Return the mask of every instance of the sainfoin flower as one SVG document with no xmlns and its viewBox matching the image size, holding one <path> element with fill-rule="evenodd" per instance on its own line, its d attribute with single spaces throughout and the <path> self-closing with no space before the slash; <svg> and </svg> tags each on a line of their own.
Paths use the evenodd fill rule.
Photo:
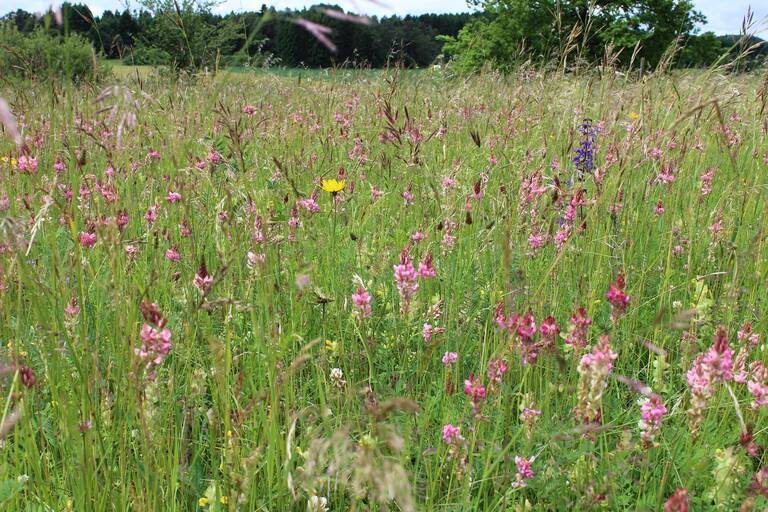
<svg viewBox="0 0 768 512">
<path fill-rule="evenodd" d="M 155 373 L 154 369 L 158 366 L 162 364 L 172 348 L 171 338 L 172 334 L 168 328 L 157 329 L 145 323 L 142 327 L 140 333 L 141 344 L 139 348 L 134 349 L 134 353 L 143 361 L 147 362 L 146 370 L 150 370 L 150 379 L 154 378 Z"/>
<path fill-rule="evenodd" d="M 418 275 L 414 267 L 411 258 L 404 249 L 400 256 L 400 263 L 394 266 L 394 276 L 400 297 L 400 309 L 401 315 L 406 316 L 410 308 L 410 304 L 415 294 L 419 287 L 417 280 Z"/>
<path fill-rule="evenodd" d="M 436 277 L 437 275 L 433 265 L 433 258 L 431 253 L 428 253 L 420 263 L 419 262 L 418 275 L 420 277 L 429 278 Z"/>
<path fill-rule="evenodd" d="M 445 353 L 442 358 L 442 361 L 443 365 L 447 367 L 450 366 L 458 361 L 458 353 L 454 352 L 445 352 Z"/>
<path fill-rule="evenodd" d="M 447 444 L 451 444 L 457 442 L 463 441 L 463 437 L 461 435 L 461 429 L 451 424 L 445 424 L 442 429 L 442 437 L 443 441 Z"/>
<path fill-rule="evenodd" d="M 475 377 L 472 373 L 468 378 L 464 380 L 464 386 L 463 388 L 464 394 L 470 398 L 474 404 L 479 404 L 486 396 L 486 388 L 480 381 L 480 377 Z"/>
<path fill-rule="evenodd" d="M 664 512 L 689 512 L 688 491 L 684 487 L 676 490 L 664 504 Z"/>
<path fill-rule="evenodd" d="M 688 412 L 692 433 L 696 434 L 700 422 L 702 413 L 715 391 L 715 387 L 718 382 L 733 380 L 733 350 L 729 347 L 727 334 L 724 327 L 720 327 L 717 332 L 714 343 L 707 353 L 699 355 L 686 375 L 688 385 L 691 391 L 691 404 Z"/>
<path fill-rule="evenodd" d="M 488 376 L 490 382 L 499 386 L 502 382 L 503 376 L 507 372 L 508 368 L 505 361 L 502 359 L 493 359 L 488 362 L 487 376 Z"/>
<path fill-rule="evenodd" d="M 519 456 L 515 456 L 514 460 L 517 471 L 515 477 L 515 481 L 511 484 L 513 488 L 521 488 L 527 486 L 527 481 L 533 478 L 535 474 L 532 469 L 532 465 L 536 457 L 526 458 Z"/>
<path fill-rule="evenodd" d="M 582 357 L 577 369 L 580 377 L 577 393 L 578 404 L 575 410 L 578 417 L 585 423 L 600 423 L 602 418 L 602 396 L 608 382 L 607 377 L 611 374 L 614 362 L 618 356 L 610 347 L 608 336 L 602 335 L 593 349 Z"/>
<path fill-rule="evenodd" d="M 86 231 L 88 232 L 80 232 L 80 241 L 82 246 L 86 248 L 92 247 L 96 244 L 97 240 L 97 236 L 95 232 Z"/>
<path fill-rule="evenodd" d="M 372 312 L 371 303 L 371 297 L 369 293 L 363 287 L 358 287 L 352 295 L 352 300 L 354 305 L 360 312 L 361 316 L 365 319 L 370 318 Z"/>
<path fill-rule="evenodd" d="M 165 256 L 168 260 L 173 262 L 177 262 L 181 260 L 181 256 L 176 247 L 175 246 L 170 248 L 165 252 Z"/>
<path fill-rule="evenodd" d="M 193 281 L 193 285 L 203 294 L 203 296 L 207 295 L 214 281 L 213 277 L 208 272 L 204 261 L 203 261 L 194 277 Z"/>
<path fill-rule="evenodd" d="M 658 446 L 656 441 L 661 429 L 661 424 L 664 416 L 667 412 L 667 408 L 664 405 L 660 396 L 656 394 L 652 394 L 650 398 L 645 399 L 641 404 L 641 418 L 639 422 L 639 427 L 641 431 L 641 438 L 645 447 Z"/>
<path fill-rule="evenodd" d="M 623 315 L 631 299 L 624 293 L 625 281 L 624 275 L 622 271 L 619 275 L 615 283 L 610 284 L 606 297 L 611 306 L 611 320 L 615 322 L 619 317 Z"/>
</svg>

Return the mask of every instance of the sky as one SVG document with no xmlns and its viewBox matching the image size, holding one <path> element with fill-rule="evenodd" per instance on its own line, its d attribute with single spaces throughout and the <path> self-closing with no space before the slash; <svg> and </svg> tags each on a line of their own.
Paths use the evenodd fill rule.
<svg viewBox="0 0 768 512">
<path fill-rule="evenodd" d="M 709 21 L 701 30 L 710 30 L 718 34 L 736 33 L 740 31 L 742 20 L 750 4 L 755 14 L 755 20 L 763 20 L 758 33 L 765 38 L 768 34 L 768 0 L 693 0 L 696 9 L 702 12 Z M 408 14 L 464 12 L 469 10 L 465 0 L 337 0 L 333 2 L 325 0 L 329 3 L 336 3 L 348 10 L 363 11 L 367 14 L 380 16 L 393 14 L 402 15 Z M 223 0 L 215 11 L 221 13 L 244 10 L 258 10 L 262 4 L 272 5 L 278 8 L 299 8 L 321 2 L 318 0 L 279 0 L 275 1 L 257 0 Z M 45 10 L 52 0 L 0 0 L 0 15 L 19 8 L 34 12 Z M 96 15 L 107 9 L 123 9 L 127 0 L 78 0 L 91 8 Z M 136 6 L 136 0 L 131 4 Z"/>
</svg>

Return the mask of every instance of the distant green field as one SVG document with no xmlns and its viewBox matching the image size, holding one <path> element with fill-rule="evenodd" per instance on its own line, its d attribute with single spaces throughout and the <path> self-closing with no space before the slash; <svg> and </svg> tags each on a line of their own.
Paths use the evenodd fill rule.
<svg viewBox="0 0 768 512">
<path fill-rule="evenodd" d="M 323 69 L 274 67 L 268 68 L 254 68 L 238 66 L 220 68 L 219 73 L 230 75 L 236 74 L 267 75 L 289 78 L 343 79 L 375 79 L 381 77 L 385 71 L 380 69 L 359 69 L 341 68 L 335 69 L 327 68 Z M 135 65 L 125 64 L 120 61 L 111 60 L 104 62 L 110 66 L 115 77 L 122 79 L 138 74 L 141 78 L 147 78 L 154 70 L 163 68 L 161 66 L 141 65 Z M 416 69 L 402 70 L 406 74 L 417 74 L 425 72 L 425 70 Z"/>
</svg>

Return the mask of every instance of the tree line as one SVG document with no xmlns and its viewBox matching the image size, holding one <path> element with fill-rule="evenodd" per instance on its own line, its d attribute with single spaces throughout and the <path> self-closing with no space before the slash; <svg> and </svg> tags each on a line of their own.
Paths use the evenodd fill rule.
<svg viewBox="0 0 768 512">
<path fill-rule="evenodd" d="M 367 67 L 383 67 L 394 60 L 407 66 L 422 67 L 434 63 L 440 54 L 444 43 L 438 36 L 457 36 L 462 27 L 480 13 L 432 14 L 371 18 L 368 24 L 354 23 L 329 17 L 321 9 L 342 10 L 336 5 L 319 5 L 299 10 L 279 10 L 263 5 L 257 12 L 242 12 L 219 15 L 197 5 L 185 4 L 178 10 L 152 4 L 138 11 L 106 11 L 96 17 L 86 5 L 65 3 L 62 7 L 63 24 L 60 28 L 49 24 L 47 29 L 54 34 L 64 31 L 87 38 L 99 54 L 109 59 L 123 59 L 126 63 L 174 65 L 181 68 L 196 65 L 210 65 L 238 66 L 272 64 L 290 67 L 326 67 L 344 63 Z M 2 17 L 24 35 L 42 29 L 46 20 L 20 9 Z M 302 19 L 328 26 L 332 31 L 331 37 L 337 48 L 336 52 L 331 52 L 310 33 L 293 21 Z"/>
<path fill-rule="evenodd" d="M 419 68 L 450 59 L 457 70 L 475 71 L 487 65 L 504 71 L 525 62 L 566 62 L 577 59 L 591 64 L 608 61 L 618 66 L 641 65 L 653 68 L 665 59 L 680 67 L 702 67 L 741 55 L 746 47 L 751 50 L 742 65 L 748 67 L 764 62 L 768 49 L 759 39 L 697 32 L 696 27 L 706 21 L 702 14 L 694 10 L 690 0 L 472 0 L 477 12 L 361 19 L 344 13 L 339 6 L 322 4 L 299 10 L 279 10 L 263 5 L 259 11 L 215 14 L 207 0 L 143 0 L 140 10 L 107 11 L 96 17 L 85 4 L 63 3 L 61 25 L 52 24 L 49 17 L 41 17 L 20 9 L 0 17 L 0 28 L 10 37 L 47 35 L 58 41 L 72 36 L 88 42 L 99 56 L 132 64 L 166 65 L 177 68 L 197 68 L 215 66 L 250 66 L 323 67 L 342 65 L 377 68 L 393 63 Z M 335 51 L 322 41 L 324 35 L 331 39 Z M 322 36 L 311 33 L 321 26 Z M 670 56 L 669 47 L 680 48 Z"/>
</svg>

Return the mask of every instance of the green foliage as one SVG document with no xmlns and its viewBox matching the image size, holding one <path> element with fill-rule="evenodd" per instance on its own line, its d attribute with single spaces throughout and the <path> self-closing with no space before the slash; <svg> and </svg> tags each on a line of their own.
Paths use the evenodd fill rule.
<svg viewBox="0 0 768 512">
<path fill-rule="evenodd" d="M 696 24 L 704 21 L 703 15 L 694 10 L 690 0 L 626 0 L 614 1 L 562 0 L 488 0 L 482 3 L 486 16 L 485 21 L 466 24 L 455 38 L 449 38 L 445 48 L 446 52 L 454 57 L 457 69 L 474 71 L 486 62 L 499 69 L 508 69 L 523 60 L 563 63 L 570 61 L 598 62 L 605 57 L 607 47 L 611 47 L 619 63 L 628 65 L 633 57 L 644 59 L 651 66 L 657 65 L 669 47 L 692 32 Z M 693 53 L 690 58 L 699 56 Z M 640 50 L 634 55 L 636 47 Z"/>
<path fill-rule="evenodd" d="M 124 62 L 133 65 L 171 65 L 173 61 L 172 57 L 168 52 L 163 49 L 149 46 L 139 45 L 129 50 L 125 55 Z"/>
<path fill-rule="evenodd" d="M 98 77 L 104 70 L 94 68 L 96 61 L 92 47 L 86 39 L 76 33 L 67 37 L 51 35 L 41 28 L 37 29 L 28 35 L 24 35 L 15 28 L 6 24 L 0 24 L 0 68 L 9 75 L 30 79 L 40 79 L 61 78 L 71 80 Z"/>
</svg>

